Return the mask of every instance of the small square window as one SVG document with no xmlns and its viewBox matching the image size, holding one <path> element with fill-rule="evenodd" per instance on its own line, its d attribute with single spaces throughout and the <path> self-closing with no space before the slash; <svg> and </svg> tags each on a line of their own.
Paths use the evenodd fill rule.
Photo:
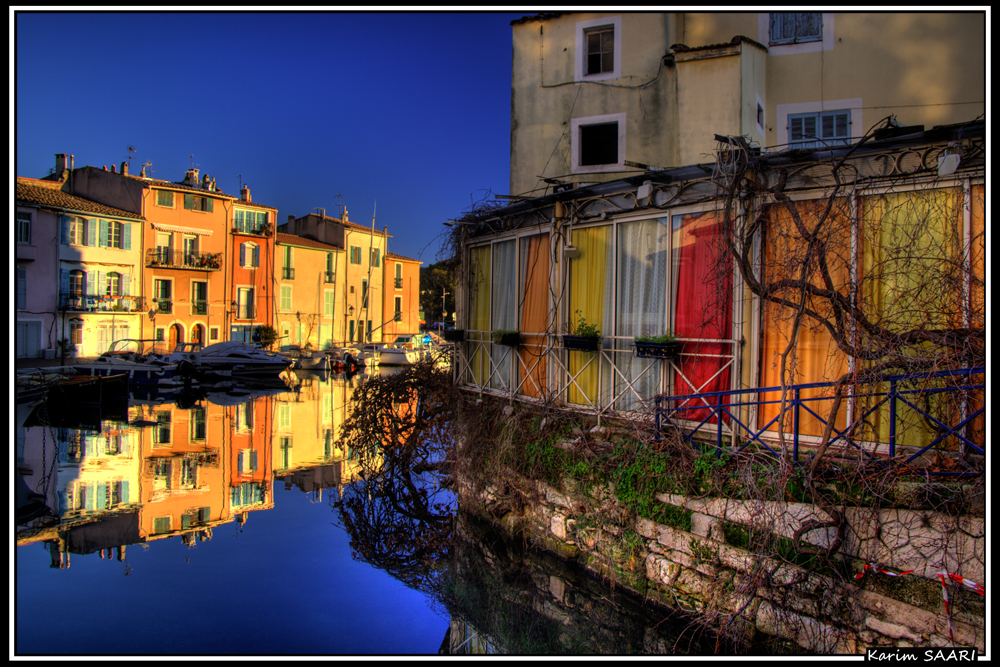
<svg viewBox="0 0 1000 667">
<path fill-rule="evenodd" d="M 173 208 L 174 204 L 174 194 L 172 191 L 164 190 L 157 190 L 156 204 L 160 206 Z"/>
<path fill-rule="evenodd" d="M 821 148 L 849 144 L 851 139 L 851 111 L 847 110 L 842 110 L 796 114 L 789 114 L 788 119 L 788 136 L 789 146 L 795 148 Z"/>
<path fill-rule="evenodd" d="M 770 45 L 777 45 L 803 43 L 807 42 L 822 41 L 823 35 L 823 29 L 822 12 L 784 12 L 784 13 L 770 13 Z"/>
<path fill-rule="evenodd" d="M 580 127 L 580 164 L 586 166 L 613 164 L 618 163 L 618 123 L 614 122 Z"/>
</svg>

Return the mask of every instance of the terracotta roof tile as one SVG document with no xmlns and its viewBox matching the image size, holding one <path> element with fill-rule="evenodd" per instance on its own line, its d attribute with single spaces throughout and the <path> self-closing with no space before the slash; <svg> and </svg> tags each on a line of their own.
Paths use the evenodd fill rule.
<svg viewBox="0 0 1000 667">
<path fill-rule="evenodd" d="M 415 262 L 420 263 L 424 263 L 420 260 L 414 259 L 393 253 L 387 252 L 385 256 L 387 259 L 391 259 L 405 261 Z"/>
<path fill-rule="evenodd" d="M 139 220 L 145 220 L 143 216 L 130 212 L 104 205 L 94 201 L 66 193 L 61 190 L 62 183 L 17 177 L 16 182 L 16 201 L 83 213 Z"/>
<path fill-rule="evenodd" d="M 328 251 L 332 250 L 344 252 L 342 248 L 305 237 L 281 232 L 277 232 L 275 239 L 277 244 L 293 245 L 298 246 L 314 248 Z"/>
</svg>

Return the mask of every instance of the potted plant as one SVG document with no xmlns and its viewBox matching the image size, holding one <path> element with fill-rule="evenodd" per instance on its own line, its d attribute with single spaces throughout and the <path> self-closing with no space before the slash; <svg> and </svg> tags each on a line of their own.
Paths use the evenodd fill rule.
<svg viewBox="0 0 1000 667">
<path fill-rule="evenodd" d="M 520 333 L 516 330 L 494 330 L 492 333 L 493 342 L 502 345 L 510 347 L 517 347 L 520 343 Z"/>
<path fill-rule="evenodd" d="M 571 350 L 586 351 L 598 351 L 600 344 L 600 331 L 594 324 L 588 323 L 582 315 L 581 311 L 577 309 L 578 318 L 577 323 L 571 333 L 562 335 L 564 347 Z"/>
<path fill-rule="evenodd" d="M 668 330 L 665 334 L 654 336 L 642 336 L 636 337 L 634 341 L 636 353 L 636 356 L 641 357 L 668 359 L 673 359 L 677 357 L 679 350 L 679 343 L 674 335 Z"/>
</svg>

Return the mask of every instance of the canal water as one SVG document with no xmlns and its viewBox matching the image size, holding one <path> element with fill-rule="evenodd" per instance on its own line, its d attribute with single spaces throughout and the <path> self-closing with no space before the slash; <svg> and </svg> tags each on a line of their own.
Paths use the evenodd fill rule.
<svg viewBox="0 0 1000 667">
<path fill-rule="evenodd" d="M 434 655 L 439 653 L 578 654 L 711 653 L 684 624 L 523 544 L 510 543 L 459 510 L 444 475 L 425 461 L 420 470 L 352 452 L 339 437 L 355 388 L 366 377 L 288 372 L 281 386 L 232 386 L 212 391 L 133 395 L 124 403 L 79 411 L 53 397 L 35 406 L 19 406 L 15 440 L 16 531 L 14 595 L 15 656 L 193 655 L 220 656 Z"/>
</svg>

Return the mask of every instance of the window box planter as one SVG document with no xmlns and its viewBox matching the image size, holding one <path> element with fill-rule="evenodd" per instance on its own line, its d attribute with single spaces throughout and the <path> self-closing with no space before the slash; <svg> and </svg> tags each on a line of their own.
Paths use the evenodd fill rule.
<svg viewBox="0 0 1000 667">
<path fill-rule="evenodd" d="M 458 329 L 453 329 L 451 330 L 445 330 L 441 333 L 444 339 L 449 342 L 463 342 L 465 337 L 465 331 Z"/>
<path fill-rule="evenodd" d="M 493 342 L 502 345 L 510 347 L 516 347 L 520 345 L 520 333 L 516 331 L 493 331 Z"/>
<path fill-rule="evenodd" d="M 680 344 L 676 341 L 661 343 L 635 340 L 634 344 L 637 357 L 668 359 L 674 359 L 678 357 Z"/>
<path fill-rule="evenodd" d="M 564 348 L 571 350 L 594 352 L 598 350 L 600 346 L 600 336 L 583 336 L 568 334 L 562 334 Z"/>
</svg>

